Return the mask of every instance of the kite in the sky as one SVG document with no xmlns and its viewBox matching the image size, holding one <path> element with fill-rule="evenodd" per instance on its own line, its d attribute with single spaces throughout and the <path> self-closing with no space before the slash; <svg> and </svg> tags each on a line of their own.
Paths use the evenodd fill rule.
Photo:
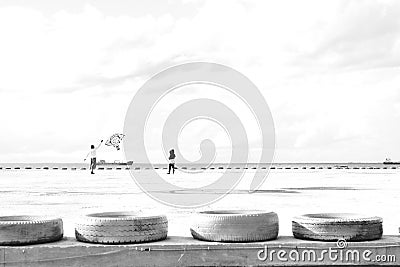
<svg viewBox="0 0 400 267">
<path fill-rule="evenodd" d="M 114 147 L 118 150 L 120 150 L 120 148 L 119 146 L 122 140 L 125 136 L 124 134 L 116 134 L 118 133 L 114 134 L 105 142 L 105 145 L 109 146 L 113 146 Z"/>
</svg>

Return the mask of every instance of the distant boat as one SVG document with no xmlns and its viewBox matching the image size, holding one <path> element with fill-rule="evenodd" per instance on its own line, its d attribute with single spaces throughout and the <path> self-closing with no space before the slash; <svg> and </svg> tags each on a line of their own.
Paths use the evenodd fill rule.
<svg viewBox="0 0 400 267">
<path fill-rule="evenodd" d="M 349 166 L 347 165 L 336 165 L 333 167 L 338 168 L 349 168 Z"/>
<path fill-rule="evenodd" d="M 383 163 L 383 164 L 394 165 L 400 165 L 400 162 L 393 162 L 390 158 L 386 158 L 386 159 Z"/>
</svg>

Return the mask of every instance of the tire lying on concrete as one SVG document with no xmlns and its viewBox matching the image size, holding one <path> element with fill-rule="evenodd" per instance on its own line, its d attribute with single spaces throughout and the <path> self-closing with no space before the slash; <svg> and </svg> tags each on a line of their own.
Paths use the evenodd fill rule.
<svg viewBox="0 0 400 267">
<path fill-rule="evenodd" d="M 242 210 L 218 210 L 214 211 L 205 211 L 197 213 L 194 217 L 190 230 L 193 237 L 200 240 L 207 241 L 232 242 L 250 242 L 271 240 L 277 238 L 279 230 L 279 220 L 277 214 L 273 212 L 267 212 L 252 210 L 248 211 Z"/>
<path fill-rule="evenodd" d="M 155 216 L 145 216 L 132 212 L 106 212 L 104 213 L 96 213 L 87 215 L 82 217 L 76 222 L 75 233 L 76 239 L 83 242 L 107 244 L 115 244 L 138 243 L 156 241 L 165 239 L 167 237 L 168 229 L 168 224 L 167 217 L 163 215 Z"/>
<path fill-rule="evenodd" d="M 38 216 L 2 216 L 0 219 L 0 245 L 22 245 L 52 242 L 62 239 L 63 235 L 63 221 L 59 218 L 53 218 Z"/>
<path fill-rule="evenodd" d="M 325 213 L 321 214 L 307 214 L 293 218 L 292 223 L 292 229 L 294 237 L 299 239 L 329 241 L 336 241 L 340 239 L 344 239 L 350 241 L 364 241 L 380 239 L 382 236 L 383 231 L 382 226 L 382 218 L 378 217 L 370 217 L 357 214 L 345 213 Z"/>
</svg>

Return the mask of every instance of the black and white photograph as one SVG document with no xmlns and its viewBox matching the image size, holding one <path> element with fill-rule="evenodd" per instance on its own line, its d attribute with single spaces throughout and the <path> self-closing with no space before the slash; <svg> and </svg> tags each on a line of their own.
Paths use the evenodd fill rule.
<svg viewBox="0 0 400 267">
<path fill-rule="evenodd" d="M 400 55 L 400 0 L 193 0 L 0 0 L 0 266 L 292 266 L 357 266 L 400 265 Z"/>
</svg>

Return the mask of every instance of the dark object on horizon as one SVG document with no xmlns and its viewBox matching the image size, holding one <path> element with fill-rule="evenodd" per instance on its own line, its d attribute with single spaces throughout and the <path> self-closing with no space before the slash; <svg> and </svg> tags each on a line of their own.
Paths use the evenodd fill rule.
<svg viewBox="0 0 400 267">
<path fill-rule="evenodd" d="M 333 167 L 338 168 L 349 168 L 348 165 L 336 165 Z"/>
<path fill-rule="evenodd" d="M 391 159 L 390 158 L 386 158 L 386 159 L 383 163 L 383 164 L 388 165 L 400 165 L 400 162 L 395 162 L 391 161 Z"/>
<path fill-rule="evenodd" d="M 121 162 L 117 160 L 113 162 L 106 162 L 105 160 L 101 160 L 96 164 L 101 165 L 119 165 L 124 166 L 129 165 L 133 165 L 133 161 L 128 161 L 125 163 L 126 162 Z"/>
</svg>

